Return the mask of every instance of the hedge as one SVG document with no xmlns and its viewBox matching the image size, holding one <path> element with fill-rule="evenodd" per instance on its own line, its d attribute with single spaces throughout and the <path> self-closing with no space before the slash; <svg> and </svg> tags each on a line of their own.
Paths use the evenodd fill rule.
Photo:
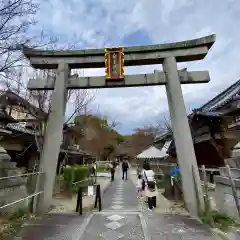
<svg viewBox="0 0 240 240">
<path fill-rule="evenodd" d="M 74 186 L 73 185 L 72 183 L 77 182 L 84 180 L 88 177 L 89 171 L 89 170 L 88 166 L 76 165 L 74 165 L 63 169 L 63 176 L 65 184 L 66 184 L 66 188 L 70 190 L 70 189 L 72 190 Z"/>
</svg>

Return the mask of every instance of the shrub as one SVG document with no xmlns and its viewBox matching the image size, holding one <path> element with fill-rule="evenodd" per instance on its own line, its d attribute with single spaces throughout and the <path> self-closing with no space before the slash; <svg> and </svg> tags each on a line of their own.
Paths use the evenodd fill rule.
<svg viewBox="0 0 240 240">
<path fill-rule="evenodd" d="M 201 214 L 200 217 L 203 223 L 210 225 L 210 221 L 211 221 L 210 217 L 212 217 L 213 221 L 213 222 L 215 226 L 223 231 L 227 231 L 230 227 L 239 226 L 239 224 L 231 217 L 224 213 L 217 211 L 211 211 L 211 216 L 209 213 L 205 213 L 207 212 Z"/>
<path fill-rule="evenodd" d="M 77 182 L 83 180 L 87 178 L 89 173 L 89 168 L 86 166 L 74 165 L 74 181 L 72 182 Z"/>
<path fill-rule="evenodd" d="M 68 189 L 72 187 L 73 178 L 74 170 L 72 167 L 67 167 L 69 168 L 64 168 L 63 171 L 63 176 L 65 184 L 65 187 Z"/>
<path fill-rule="evenodd" d="M 73 185 L 73 183 L 81 181 L 87 179 L 89 172 L 89 170 L 87 166 L 75 165 L 74 166 L 68 167 L 63 169 L 63 176 L 65 184 L 66 190 L 73 191 L 77 191 L 77 189 L 80 183 L 76 185 Z"/>
<path fill-rule="evenodd" d="M 14 211 L 9 217 L 8 219 L 11 220 L 17 220 L 23 218 L 25 218 L 28 214 L 28 209 L 25 207 L 20 207 Z"/>
</svg>

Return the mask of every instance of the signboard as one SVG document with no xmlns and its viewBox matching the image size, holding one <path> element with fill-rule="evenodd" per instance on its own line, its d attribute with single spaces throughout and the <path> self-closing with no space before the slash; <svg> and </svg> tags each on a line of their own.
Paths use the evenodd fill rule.
<svg viewBox="0 0 240 240">
<path fill-rule="evenodd" d="M 115 47 L 113 48 L 106 48 L 105 51 L 105 55 L 106 79 L 111 80 L 117 79 L 120 80 L 124 79 L 124 48 L 122 47 Z"/>
<path fill-rule="evenodd" d="M 93 196 L 94 194 L 94 186 L 88 186 L 88 196 Z"/>
</svg>

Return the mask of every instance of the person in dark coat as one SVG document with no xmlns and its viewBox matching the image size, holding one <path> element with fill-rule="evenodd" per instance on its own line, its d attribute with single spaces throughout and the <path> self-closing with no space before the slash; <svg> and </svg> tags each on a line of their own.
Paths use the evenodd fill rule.
<svg viewBox="0 0 240 240">
<path fill-rule="evenodd" d="M 111 180 L 113 183 L 115 176 L 116 162 L 113 160 L 111 164 L 110 163 L 111 169 L 110 167 L 111 176 Z"/>
<path fill-rule="evenodd" d="M 127 161 L 125 160 L 123 160 L 122 167 L 122 178 L 124 181 L 124 176 L 126 181 L 128 177 L 128 170 L 129 166 Z"/>
</svg>

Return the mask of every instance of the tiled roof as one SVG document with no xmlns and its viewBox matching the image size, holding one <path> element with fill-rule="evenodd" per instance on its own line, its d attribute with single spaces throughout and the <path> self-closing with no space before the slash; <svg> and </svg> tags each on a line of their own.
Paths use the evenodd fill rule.
<svg viewBox="0 0 240 240">
<path fill-rule="evenodd" d="M 0 91 L 0 99 L 1 103 L 9 105 L 14 105 L 16 104 L 24 107 L 25 108 L 26 108 L 31 112 L 35 114 L 38 118 L 43 118 L 47 117 L 47 113 L 43 111 L 36 106 L 25 99 L 16 93 L 10 90 L 5 90 L 7 91 Z"/>
<path fill-rule="evenodd" d="M 157 142 L 162 140 L 166 138 L 167 137 L 171 136 L 172 135 L 168 132 L 170 131 L 166 131 L 160 134 L 155 137 L 154 142 Z"/>
<path fill-rule="evenodd" d="M 239 100 L 240 98 L 240 80 L 239 80 L 233 84 L 228 88 L 219 94 L 211 100 L 199 108 L 194 110 L 188 117 L 195 115 L 195 114 L 210 117 L 220 117 L 224 114 L 222 112 L 218 111 L 217 110 L 228 103 L 233 100 Z M 175 144 L 173 139 L 170 144 L 169 149 L 175 148 Z M 154 142 L 158 142 L 161 138 L 161 137 L 165 138 L 164 133 L 162 136 L 158 136 L 155 140 Z"/>
<path fill-rule="evenodd" d="M 18 132 L 26 133 L 32 135 L 36 134 L 35 133 L 33 130 L 29 129 L 26 128 L 21 125 L 22 124 L 16 123 L 8 123 L 6 127 L 10 129 L 20 131 Z"/>
<path fill-rule="evenodd" d="M 230 101 L 235 100 L 240 98 L 240 80 L 239 80 L 233 84 L 228 88 L 222 92 L 214 98 L 208 102 L 198 109 L 196 110 L 203 112 L 214 111 L 225 105 L 230 102 Z"/>
<path fill-rule="evenodd" d="M 220 117 L 224 115 L 222 112 L 212 111 L 213 112 L 210 111 L 208 112 L 198 112 L 195 114 L 208 117 Z"/>
</svg>

